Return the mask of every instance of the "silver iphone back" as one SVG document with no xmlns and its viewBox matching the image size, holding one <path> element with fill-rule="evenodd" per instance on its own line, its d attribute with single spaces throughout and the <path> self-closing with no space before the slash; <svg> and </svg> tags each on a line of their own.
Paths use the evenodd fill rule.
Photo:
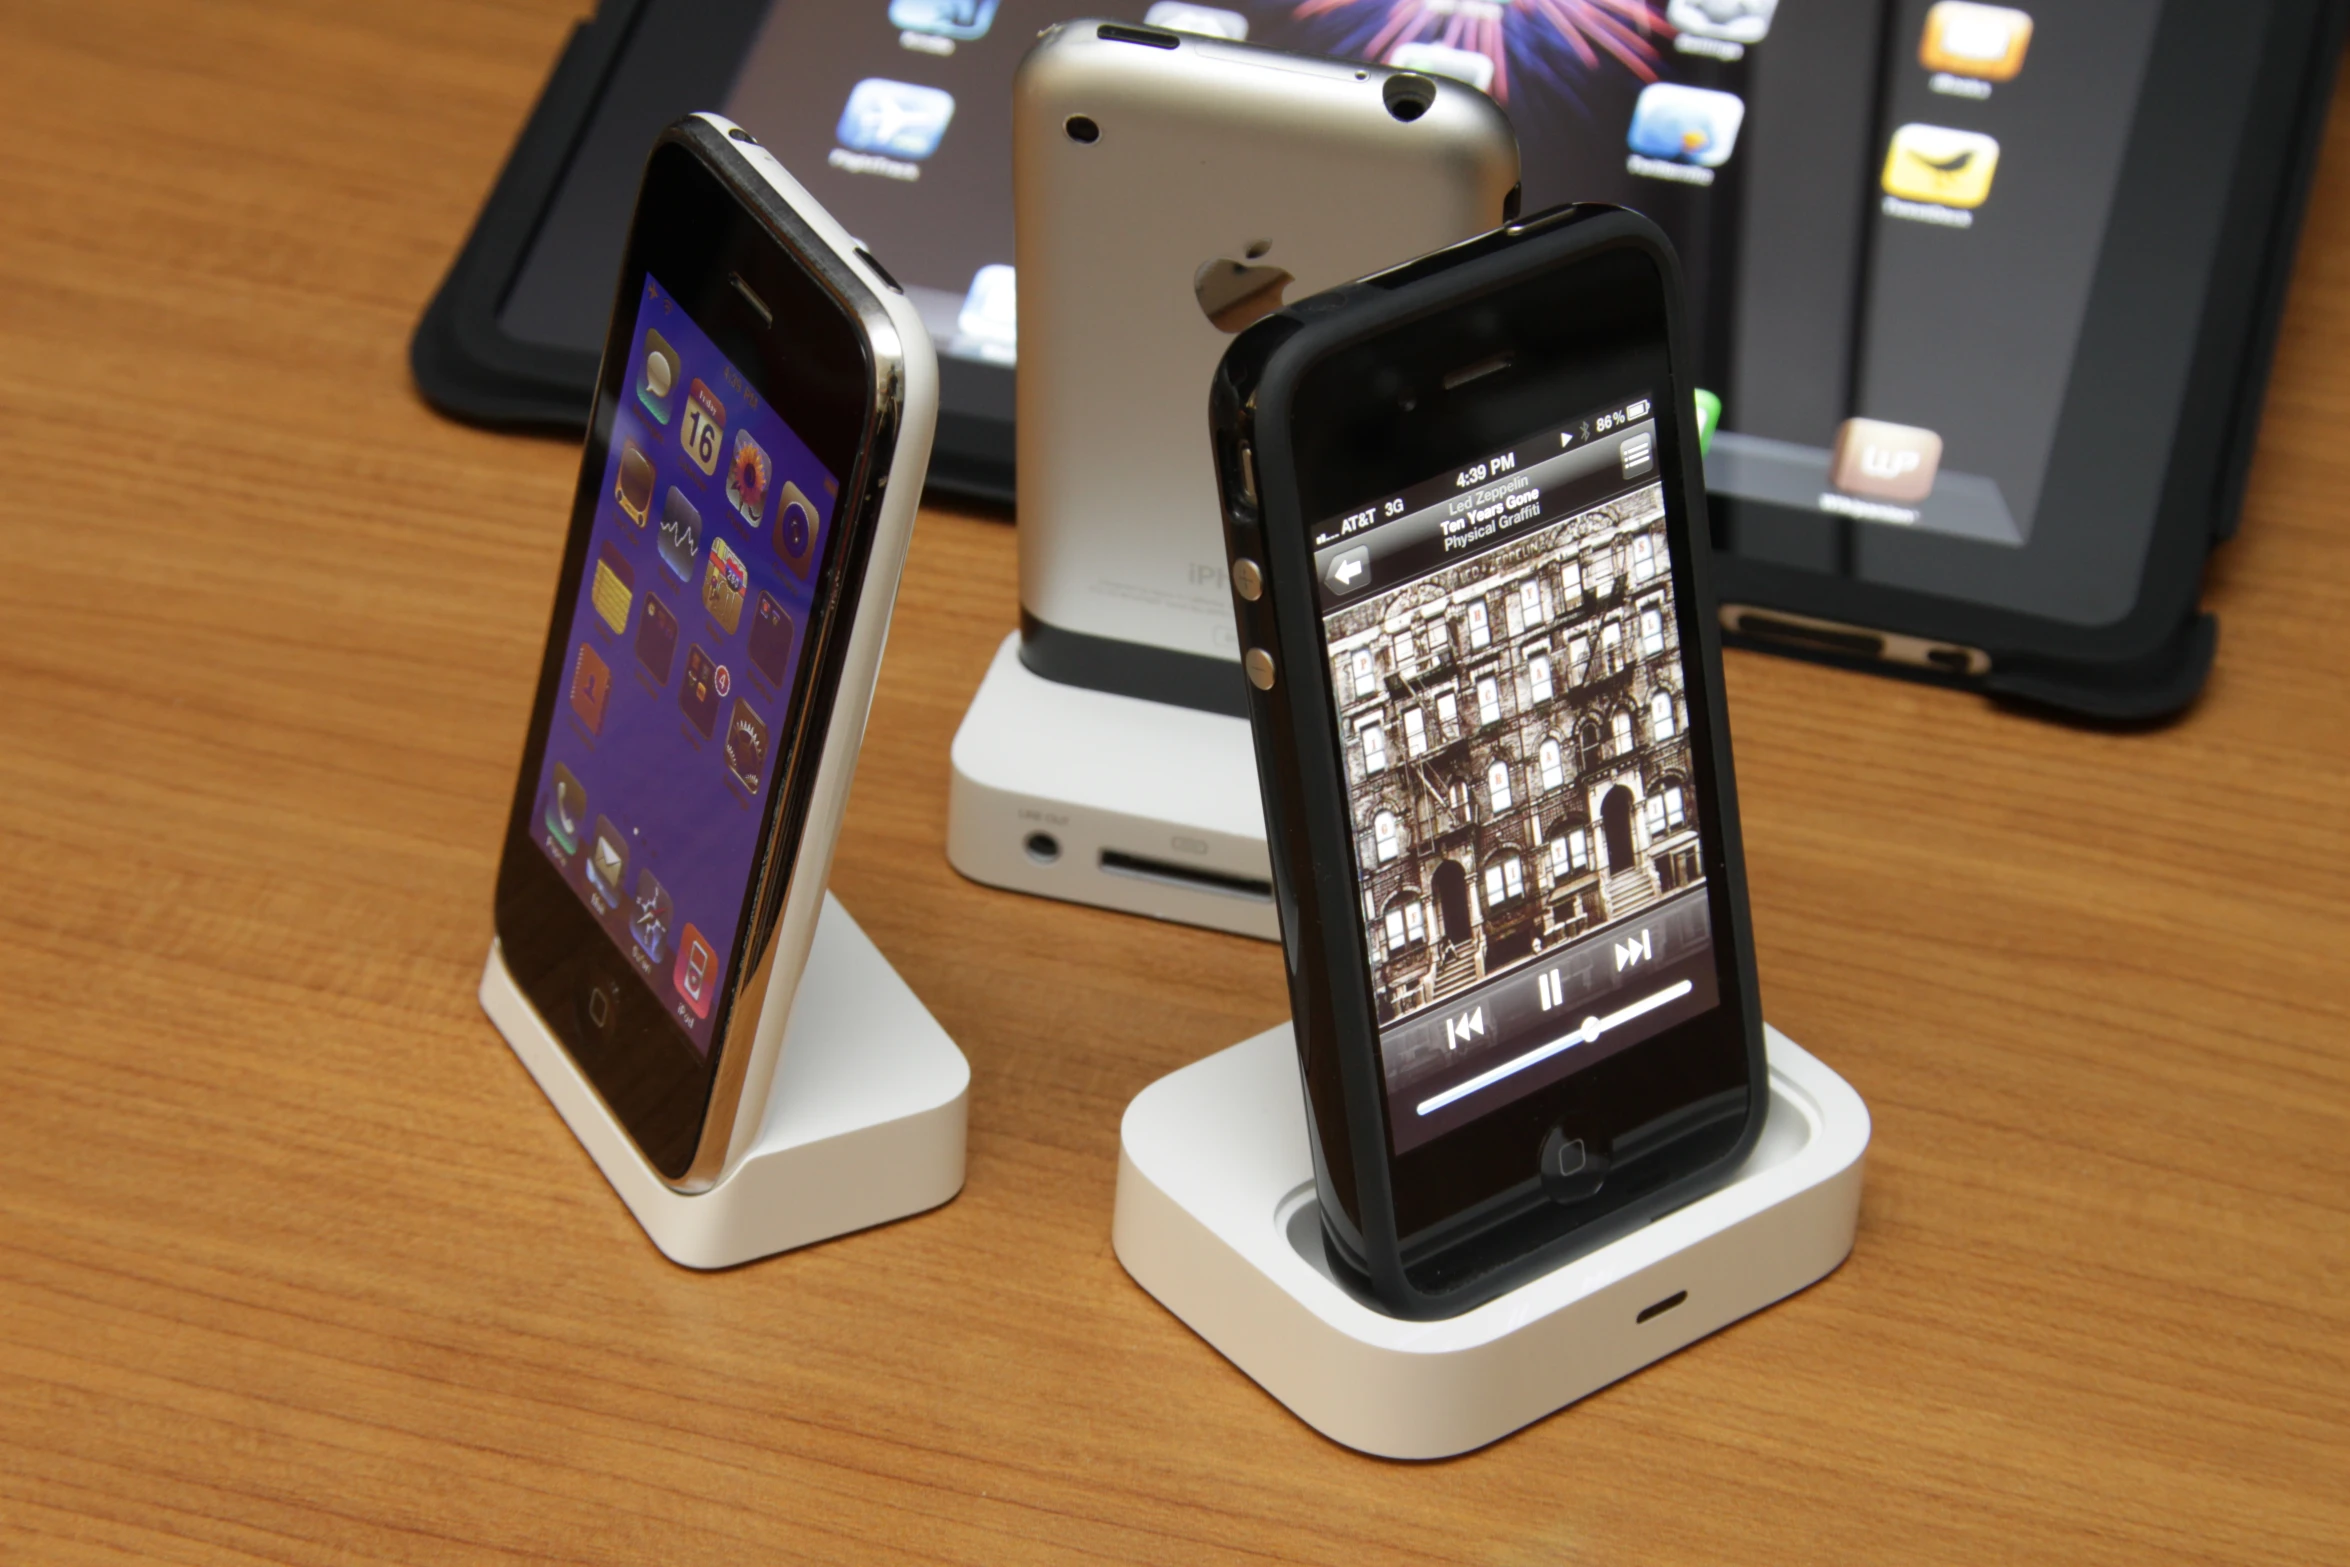
<svg viewBox="0 0 2350 1567">
<path fill-rule="evenodd" d="M 1025 658 L 1041 674 L 1232 713 L 1244 713 L 1207 421 L 1210 380 L 1233 332 L 1281 304 L 1482 232 L 1500 223 L 1519 174 L 1515 135 L 1498 105 L 1464 84 L 1212 40 L 1085 20 L 1047 30 L 1015 77 L 1014 138 L 1019 355 L 1017 398 L 1018 519 Z"/>
</svg>

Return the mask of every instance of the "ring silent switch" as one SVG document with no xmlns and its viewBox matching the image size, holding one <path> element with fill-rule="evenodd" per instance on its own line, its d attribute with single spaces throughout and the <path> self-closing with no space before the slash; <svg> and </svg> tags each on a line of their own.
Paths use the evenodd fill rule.
<svg viewBox="0 0 2350 1567">
<path fill-rule="evenodd" d="M 1275 670 L 1271 655 L 1262 649 L 1249 649 L 1244 656 L 1243 663 L 1248 680 L 1259 691 L 1269 691 L 1275 683 Z"/>
<path fill-rule="evenodd" d="M 1256 602 L 1261 598 L 1263 587 L 1261 569 L 1255 561 L 1245 558 L 1234 560 L 1231 570 L 1231 577 L 1235 590 L 1242 599 L 1249 602 Z"/>
</svg>

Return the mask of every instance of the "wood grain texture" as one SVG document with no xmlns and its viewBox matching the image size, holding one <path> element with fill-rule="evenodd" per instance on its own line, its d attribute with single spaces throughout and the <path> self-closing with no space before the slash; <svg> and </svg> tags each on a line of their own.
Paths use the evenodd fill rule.
<svg viewBox="0 0 2350 1567">
<path fill-rule="evenodd" d="M 969 1187 L 937 1214 L 713 1277 L 658 1258 L 473 1005 L 494 863 L 575 471 L 572 449 L 443 423 L 410 390 L 404 344 L 570 23 L 567 4 L 17 3 L 0 7 L 0 474 L 0 1444 L 0 1558 L 13 1562 L 1380 1561 L 2318 1562 L 2350 1541 L 2350 685 L 2350 116 L 2337 107 L 2289 310 L 2243 531 L 2210 573 L 2225 636 L 2208 698 L 2180 724 L 2146 735 L 2073 732 L 1962 697 L 1741 654 L 1729 674 L 1770 1016 L 1856 1083 L 1877 1116 L 1859 1247 L 1825 1283 L 1494 1448 L 1436 1466 L 1375 1463 L 1315 1437 L 1140 1293 L 1108 1245 L 1118 1113 L 1154 1077 L 1276 1020 L 1284 1003 L 1270 946 L 995 892 L 959 880 L 942 858 L 948 739 L 1016 605 L 1011 531 L 942 511 L 921 525 L 837 873 L 839 894 L 967 1051 L 974 1069 Z"/>
</svg>

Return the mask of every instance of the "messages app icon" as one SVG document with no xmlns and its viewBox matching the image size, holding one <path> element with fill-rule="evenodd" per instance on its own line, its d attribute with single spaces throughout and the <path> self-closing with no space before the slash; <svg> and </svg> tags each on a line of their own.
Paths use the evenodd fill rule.
<svg viewBox="0 0 2350 1567">
<path fill-rule="evenodd" d="M 665 425 L 669 423 L 680 369 L 676 352 L 659 332 L 648 329 L 644 337 L 643 356 L 637 387 L 639 399 L 656 420 Z"/>
<path fill-rule="evenodd" d="M 839 142 L 849 149 L 916 161 L 927 159 L 936 149 L 954 113 L 954 98 L 942 89 L 878 78 L 867 78 L 855 84 L 835 131 Z"/>
<path fill-rule="evenodd" d="M 1987 134 L 1912 122 L 1899 128 L 1893 137 L 1882 172 L 1882 187 L 1890 196 L 1962 209 L 1979 207 L 1988 197 L 1999 157 L 1999 142 Z"/>
</svg>

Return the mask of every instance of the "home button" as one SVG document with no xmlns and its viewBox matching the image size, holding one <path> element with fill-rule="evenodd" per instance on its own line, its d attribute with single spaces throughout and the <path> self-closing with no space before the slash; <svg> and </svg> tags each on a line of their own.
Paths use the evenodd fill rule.
<svg viewBox="0 0 2350 1567">
<path fill-rule="evenodd" d="M 598 975 L 588 981 L 580 996 L 579 1007 L 582 1019 L 596 1038 L 607 1040 L 613 1037 L 621 1012 L 622 997 L 619 982 L 609 975 Z"/>
<path fill-rule="evenodd" d="M 1577 1203 L 1587 1200 L 1598 1192 L 1604 1181 L 1609 1162 L 1606 1155 L 1588 1147 L 1582 1140 L 1567 1138 L 1562 1128 L 1554 1127 L 1543 1142 L 1539 1157 L 1539 1172 L 1544 1191 L 1554 1202 Z"/>
</svg>

